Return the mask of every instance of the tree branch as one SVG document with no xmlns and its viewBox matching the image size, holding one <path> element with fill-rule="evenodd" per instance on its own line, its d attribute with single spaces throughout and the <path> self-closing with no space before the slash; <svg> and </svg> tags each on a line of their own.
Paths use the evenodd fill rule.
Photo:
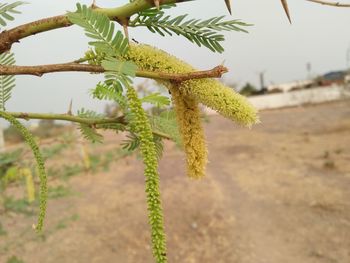
<svg viewBox="0 0 350 263">
<path fill-rule="evenodd" d="M 0 65 L 0 75 L 30 75 L 41 76 L 44 74 L 56 72 L 69 72 L 73 71 L 78 72 L 84 72 L 101 73 L 105 72 L 103 66 L 74 63 L 72 63 L 55 64 L 32 66 L 13 66 Z M 159 72 L 143 71 L 139 70 L 136 72 L 136 76 L 139 77 L 155 79 L 162 79 L 180 82 L 192 79 L 209 78 L 220 78 L 224 73 L 229 72 L 227 68 L 221 65 L 220 65 L 210 70 L 197 71 L 186 73 L 177 73 L 179 74 L 171 73 Z"/>
<path fill-rule="evenodd" d="M 350 7 L 350 4 L 344 4 L 337 2 L 329 2 L 317 0 L 307 0 L 307 1 L 316 3 L 324 5 L 339 7 Z"/>
<path fill-rule="evenodd" d="M 116 118 L 84 118 L 77 116 L 66 114 L 58 114 L 36 113 L 14 112 L 5 112 L 8 114 L 16 118 L 21 119 L 27 120 L 34 119 L 57 120 L 61 120 L 66 121 L 77 123 L 84 124 L 94 127 L 98 129 L 100 127 L 97 125 L 109 124 L 113 124 L 118 123 L 126 126 L 128 124 L 126 121 L 124 115 Z M 173 140 L 169 135 L 159 131 L 153 130 L 153 134 L 168 140 Z"/>
<path fill-rule="evenodd" d="M 6 30 L 0 33 L 0 53 L 10 50 L 13 43 L 18 42 L 20 40 L 29 36 L 59 28 L 71 26 L 72 24 L 66 15 L 61 15 L 38 20 L 30 23 L 24 24 L 7 31 Z M 102 13 L 106 15 L 111 19 L 116 21 L 120 21 L 124 20 L 141 11 L 151 7 L 155 4 L 150 0 L 136 0 L 132 2 L 116 8 L 100 8 L 94 7 L 94 11 Z M 177 3 L 181 2 L 194 1 L 192 0 L 162 0 L 160 4 Z"/>
<path fill-rule="evenodd" d="M 7 112 L 6 110 L 6 113 L 16 118 L 28 120 L 31 119 L 35 119 L 56 120 L 61 120 L 73 122 L 78 123 L 85 124 L 93 126 L 100 124 L 106 124 L 119 123 L 125 125 L 128 123 L 125 120 L 124 116 L 119 117 L 115 118 L 84 118 L 77 116 L 66 114 L 55 114 L 37 113 L 15 112 Z"/>
</svg>

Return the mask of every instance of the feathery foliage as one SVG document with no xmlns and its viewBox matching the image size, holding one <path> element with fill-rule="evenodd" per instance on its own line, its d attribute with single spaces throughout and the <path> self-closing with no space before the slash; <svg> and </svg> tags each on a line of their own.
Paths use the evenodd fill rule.
<svg viewBox="0 0 350 263">
<path fill-rule="evenodd" d="M 154 141 L 157 157 L 158 161 L 162 158 L 164 150 L 164 144 L 163 139 L 159 136 L 152 136 L 154 137 Z"/>
<path fill-rule="evenodd" d="M 159 108 L 162 107 L 170 105 L 170 101 L 168 97 L 162 95 L 158 92 L 154 93 L 152 93 L 140 99 L 142 103 L 150 103 L 154 105 Z"/>
<path fill-rule="evenodd" d="M 108 55 L 113 56 L 117 55 L 122 55 L 126 53 L 128 49 L 128 41 L 119 30 L 115 35 L 115 26 L 113 22 L 109 20 L 107 16 L 101 13 L 96 12 L 84 5 L 77 3 L 77 11 L 73 13 L 68 13 L 68 19 L 73 23 L 82 27 L 85 31 L 87 36 L 95 40 L 88 43 L 92 46 Z"/>
<path fill-rule="evenodd" d="M 120 30 L 115 33 L 115 24 L 105 15 L 94 11 L 85 5 L 80 5 L 78 2 L 77 7 L 77 11 L 74 13 L 68 13 L 68 17 L 71 22 L 84 28 L 86 35 L 95 40 L 88 43 L 95 48 L 95 51 L 89 52 L 84 56 L 90 60 L 92 64 L 99 64 L 106 70 L 105 77 L 105 85 L 100 83 L 97 86 L 93 94 L 96 97 L 100 99 L 110 99 L 114 100 L 118 98 L 113 93 L 122 91 L 124 87 L 132 83 L 131 78 L 135 77 L 137 67 L 132 61 L 122 61 L 117 57 L 125 55 L 129 48 L 128 39 L 124 37 Z"/>
<path fill-rule="evenodd" d="M 92 142 L 93 143 L 97 143 L 95 142 L 102 143 L 103 141 L 103 136 L 97 132 L 95 128 L 87 124 L 80 123 L 79 125 L 79 129 L 83 137 L 87 140 Z M 101 115 L 96 113 L 96 112 L 82 108 L 82 109 L 78 111 L 78 116 L 84 118 L 101 118 Z"/>
<path fill-rule="evenodd" d="M 105 83 L 106 85 L 114 87 L 114 89 L 120 92 L 124 89 L 122 88 L 125 87 L 132 83 L 132 79 L 130 78 L 134 78 L 136 73 L 137 67 L 133 62 L 129 61 L 121 61 L 115 58 L 111 57 L 107 57 L 106 59 L 102 61 L 101 66 L 106 70 L 105 77 Z"/>
<path fill-rule="evenodd" d="M 99 124 L 96 125 L 96 128 L 100 129 L 109 130 L 113 130 L 117 132 L 122 131 L 126 131 L 126 125 L 119 123 L 116 122 L 116 123 Z"/>
<path fill-rule="evenodd" d="M 119 105 L 120 109 L 124 112 L 126 112 L 127 105 L 127 101 L 125 97 L 122 92 L 122 88 L 118 85 L 109 85 L 104 82 L 104 83 L 99 82 L 94 89 L 93 88 L 90 92 L 93 98 L 96 98 L 100 100 L 110 100 L 115 102 Z M 112 77 L 110 80 L 113 81 Z"/>
<path fill-rule="evenodd" d="M 16 8 L 17 7 L 21 5 L 26 4 L 26 2 L 21 1 L 17 1 L 10 4 L 4 3 L 0 3 L 0 24 L 1 26 L 5 26 L 7 25 L 6 20 L 11 21 L 15 20 L 14 19 L 14 17 L 10 14 L 19 14 L 22 12 L 17 11 Z"/>
<path fill-rule="evenodd" d="M 94 99 L 95 98 L 101 100 L 105 100 L 118 101 L 122 96 L 122 90 L 120 90 L 120 86 L 118 85 L 108 85 L 105 83 L 99 82 L 94 89 L 91 90 L 90 93 Z M 114 80 L 112 79 L 111 79 L 112 81 Z"/>
<path fill-rule="evenodd" d="M 150 123 L 135 90 L 131 87 L 127 87 L 127 96 L 130 110 L 133 114 L 133 121 L 130 125 L 130 130 L 139 137 L 140 143 L 140 150 L 145 167 L 144 172 L 146 179 L 146 192 L 149 215 L 149 222 L 151 226 L 151 238 L 153 246 L 153 254 L 157 263 L 163 263 L 167 262 L 166 251 L 166 243 L 164 230 L 163 215 L 160 196 L 159 185 L 158 163 L 157 158 L 157 150 L 155 144 Z"/>
<path fill-rule="evenodd" d="M 30 147 L 36 160 L 39 174 L 40 183 L 39 206 L 39 214 L 37 223 L 36 228 L 37 231 L 41 231 L 42 229 L 45 216 L 46 212 L 47 194 L 47 176 L 46 174 L 44 160 L 41 154 L 38 146 L 33 136 L 20 122 L 10 115 L 5 112 L 0 111 L 0 117 L 4 118 L 14 126 L 23 136 L 26 142 Z"/>
<path fill-rule="evenodd" d="M 140 144 L 140 139 L 135 133 L 131 132 L 125 137 L 128 137 L 124 140 L 123 140 L 121 144 L 122 148 L 130 153 L 134 152 L 137 150 L 139 150 Z M 153 136 L 153 139 L 155 146 L 157 157 L 158 160 L 161 159 L 163 153 L 164 147 L 163 141 L 161 137 L 157 136 Z"/>
<path fill-rule="evenodd" d="M 174 142 L 179 146 L 182 146 L 181 136 L 179 132 L 179 128 L 177 123 L 175 111 L 171 110 L 167 110 L 169 111 L 164 111 L 162 112 L 158 115 L 154 115 L 150 116 L 151 126 L 152 124 L 153 129 L 164 133 L 169 135 Z"/>
<path fill-rule="evenodd" d="M 126 135 L 126 139 L 123 140 L 121 144 L 122 148 L 123 149 L 128 151 L 129 152 L 133 152 L 137 149 L 138 149 L 140 145 L 140 141 L 138 137 L 135 133 L 131 132 L 130 133 Z"/>
<path fill-rule="evenodd" d="M 206 20 L 196 19 L 192 19 L 186 20 L 187 14 L 178 16 L 173 18 L 168 15 L 167 16 L 164 11 L 156 12 L 142 12 L 133 20 L 128 25 L 132 27 L 146 26 L 151 32 L 160 34 L 162 36 L 175 34 L 183 36 L 193 43 L 197 44 L 200 48 L 203 45 L 212 51 L 221 53 L 225 50 L 220 43 L 225 40 L 224 35 L 217 33 L 221 31 L 231 31 L 248 32 L 241 27 L 250 25 L 238 20 L 233 20 L 225 21 L 224 16 L 214 17 Z"/>
<path fill-rule="evenodd" d="M 0 76 L 0 109 L 1 111 L 5 111 L 5 104 L 11 97 L 11 92 L 12 90 L 15 86 L 15 76 L 13 75 L 10 75 L 6 76 Z M 6 52 L 7 53 L 4 53 L 0 54 L 0 65 L 11 65 L 15 64 L 15 60 L 14 55 L 15 54 Z"/>
</svg>

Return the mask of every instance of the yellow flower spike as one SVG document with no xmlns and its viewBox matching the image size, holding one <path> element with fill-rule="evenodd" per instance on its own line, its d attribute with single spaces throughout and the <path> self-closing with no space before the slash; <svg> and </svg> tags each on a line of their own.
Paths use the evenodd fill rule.
<svg viewBox="0 0 350 263">
<path fill-rule="evenodd" d="M 179 88 L 184 95 L 195 98 L 201 103 L 216 111 L 225 117 L 234 121 L 242 125 L 250 127 L 252 125 L 259 122 L 256 109 L 249 103 L 245 97 L 237 93 L 232 89 L 213 79 L 195 79 L 182 82 Z M 126 59 L 134 61 L 140 69 L 145 70 L 172 73 L 183 73 L 195 71 L 193 67 L 177 58 L 168 54 L 163 51 L 147 45 L 132 45 L 129 50 L 128 54 L 124 57 Z M 175 86 L 170 81 L 159 81 L 168 88 Z"/>
<path fill-rule="evenodd" d="M 170 87 L 172 98 L 173 103 L 175 107 L 177 119 L 179 125 L 180 133 L 182 136 L 182 141 L 184 146 L 184 150 L 186 154 L 187 168 L 187 173 L 190 178 L 198 179 L 205 175 L 205 169 L 207 162 L 207 149 L 205 140 L 204 133 L 202 126 L 200 112 L 197 100 L 193 98 L 187 97 L 182 95 L 180 91 L 177 87 Z"/>
<path fill-rule="evenodd" d="M 23 177 L 25 177 L 27 193 L 27 199 L 29 203 L 31 203 L 35 201 L 35 189 L 32 172 L 31 171 L 29 168 L 22 168 L 21 170 L 20 168 L 20 173 L 21 173 Z"/>
</svg>

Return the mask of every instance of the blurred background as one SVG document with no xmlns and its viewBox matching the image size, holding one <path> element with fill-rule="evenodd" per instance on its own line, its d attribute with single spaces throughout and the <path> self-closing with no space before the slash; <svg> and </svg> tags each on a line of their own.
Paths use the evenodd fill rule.
<svg viewBox="0 0 350 263">
<path fill-rule="evenodd" d="M 196 46 L 180 37 L 163 38 L 144 29 L 130 29 L 130 36 L 139 42 L 154 45 L 171 53 L 200 69 L 209 69 L 222 63 L 230 69 L 221 81 L 243 95 L 259 110 L 261 123 L 249 129 L 240 127 L 207 109 L 203 109 L 210 161 L 205 179 L 194 181 L 186 177 L 184 154 L 175 143 L 166 140 L 160 166 L 161 186 L 168 246 L 169 262 L 296 263 L 350 263 L 350 36 L 349 31 L 350 9 L 322 6 L 301 0 L 289 2 L 293 24 L 289 24 L 279 0 L 257 1 L 233 1 L 233 18 L 252 24 L 248 34 L 235 32 L 225 34 L 224 53 L 218 54 Z M 137 152 L 127 151 L 126 137 L 123 133 L 103 132 L 104 144 L 90 144 L 79 135 L 75 125 L 45 120 L 25 122 L 39 140 L 41 148 L 46 159 L 49 182 L 48 211 L 45 230 L 40 236 L 31 227 L 36 220 L 38 201 L 38 180 L 32 155 L 16 130 L 0 121 L 4 134 L 0 156 L 0 263 L 63 262 L 153 262 L 151 248 L 144 188 L 143 166 Z M 72 99 L 74 112 L 84 107 L 113 117 L 119 111 L 118 106 L 104 101 L 93 100 L 88 93 L 104 76 L 84 73 L 56 73 L 41 77 L 17 76 L 17 85 L 7 106 L 8 111 L 66 113 Z M 68 62 L 82 57 L 88 48 L 87 39 L 80 28 L 70 27 L 24 39 L 13 46 L 18 66 Z M 66 0 L 54 1 L 34 0 L 19 9 L 23 12 L 9 27 L 74 10 L 76 2 Z M 172 15 L 188 13 L 191 18 L 207 18 L 228 13 L 223 1 L 200 0 L 181 4 L 168 12 Z M 136 80 L 140 93 L 158 88 L 155 83 Z M 97 6 L 113 7 L 128 1 L 97 0 Z M 79 1 L 88 5 L 92 1 Z"/>
</svg>

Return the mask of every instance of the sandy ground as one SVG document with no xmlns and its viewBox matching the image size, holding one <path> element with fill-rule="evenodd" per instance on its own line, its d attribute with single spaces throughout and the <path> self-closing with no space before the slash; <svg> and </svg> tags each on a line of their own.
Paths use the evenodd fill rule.
<svg viewBox="0 0 350 263">
<path fill-rule="evenodd" d="M 350 263 L 350 101 L 261 112 L 262 123 L 250 130 L 241 128 L 218 116 L 212 116 L 206 127 L 210 156 L 207 177 L 199 182 L 187 179 L 184 173 L 184 155 L 171 144 L 167 144 L 165 154 L 160 166 L 161 182 L 168 246 L 169 262 L 190 263 L 194 262 L 269 263 Z M 77 195 L 49 201 L 45 238 L 39 238 L 29 229 L 35 218 L 14 215 L 2 219 L 4 226 L 10 230 L 7 236 L 0 236 L 0 262 L 4 263 L 11 254 L 21 258 L 27 263 L 88 263 L 120 263 L 152 262 L 149 232 L 147 221 L 142 166 L 140 161 L 132 156 L 113 164 L 108 172 L 93 175 L 89 174 L 74 177 L 67 183 Z M 56 227 L 64 220 L 64 226 Z"/>
</svg>

